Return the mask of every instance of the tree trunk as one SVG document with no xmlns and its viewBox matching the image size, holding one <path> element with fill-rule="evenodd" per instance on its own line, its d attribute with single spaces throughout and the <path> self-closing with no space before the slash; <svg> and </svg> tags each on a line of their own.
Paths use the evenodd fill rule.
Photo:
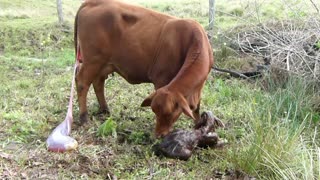
<svg viewBox="0 0 320 180">
<path fill-rule="evenodd" d="M 58 0 L 56 1 L 57 3 L 57 10 L 59 22 L 61 24 L 63 24 L 64 20 L 63 18 L 62 5 L 62 0 Z"/>
<path fill-rule="evenodd" d="M 214 9 L 215 4 L 215 0 L 209 0 L 209 29 L 210 31 L 213 30 L 214 25 L 215 7 Z"/>
</svg>

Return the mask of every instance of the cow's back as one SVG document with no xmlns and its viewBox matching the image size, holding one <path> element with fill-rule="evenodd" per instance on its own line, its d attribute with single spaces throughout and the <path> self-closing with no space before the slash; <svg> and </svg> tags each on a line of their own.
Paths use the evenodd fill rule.
<svg viewBox="0 0 320 180">
<path fill-rule="evenodd" d="M 162 30 L 167 21 L 175 18 L 160 13 L 137 6 L 133 6 L 113 0 L 89 0 L 83 4 L 78 13 L 78 17 L 77 27 L 78 39 L 83 58 L 84 65 L 94 63 L 99 63 L 101 68 L 107 68 L 117 72 L 131 83 L 151 82 L 148 76 L 148 71 L 153 65 L 156 54 L 158 48 Z"/>
</svg>

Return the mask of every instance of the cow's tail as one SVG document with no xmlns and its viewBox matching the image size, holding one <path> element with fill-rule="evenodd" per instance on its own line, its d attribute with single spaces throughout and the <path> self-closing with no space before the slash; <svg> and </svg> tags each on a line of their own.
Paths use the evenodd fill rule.
<svg viewBox="0 0 320 180">
<path fill-rule="evenodd" d="M 78 44 L 78 25 L 79 13 L 81 10 L 85 5 L 85 3 L 83 3 L 79 8 L 79 9 L 76 14 L 75 18 L 74 27 L 74 41 L 75 53 L 76 61 L 77 63 L 81 62 L 81 59 L 80 44 Z"/>
<path fill-rule="evenodd" d="M 78 18 L 79 11 L 78 11 L 75 17 L 74 28 L 74 42 L 75 52 L 76 62 L 78 59 L 77 60 L 78 55 L 78 40 L 77 36 L 78 32 L 77 33 Z"/>
</svg>

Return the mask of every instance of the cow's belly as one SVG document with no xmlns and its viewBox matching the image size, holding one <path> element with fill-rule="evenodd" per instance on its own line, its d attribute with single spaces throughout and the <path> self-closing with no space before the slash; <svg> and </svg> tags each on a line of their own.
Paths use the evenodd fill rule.
<svg viewBox="0 0 320 180">
<path fill-rule="evenodd" d="M 148 62 L 143 59 L 129 58 L 130 57 L 125 58 L 123 57 L 119 59 L 113 59 L 112 63 L 115 70 L 115 71 L 127 81 L 132 84 L 136 84 L 150 82 L 148 75 L 149 62 Z"/>
<path fill-rule="evenodd" d="M 145 83 L 152 82 L 146 77 L 148 76 L 142 76 L 138 74 L 134 73 L 119 71 L 116 71 L 119 75 L 123 77 L 125 80 L 131 84 L 136 84 Z"/>
</svg>

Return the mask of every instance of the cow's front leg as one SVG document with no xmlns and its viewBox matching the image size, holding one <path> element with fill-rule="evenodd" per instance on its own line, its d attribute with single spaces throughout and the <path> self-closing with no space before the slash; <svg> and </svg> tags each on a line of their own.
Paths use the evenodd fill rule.
<svg viewBox="0 0 320 180">
<path fill-rule="evenodd" d="M 104 89 L 105 79 L 107 79 L 103 76 L 99 76 L 93 83 L 93 85 L 96 96 L 99 103 L 100 108 L 98 113 L 107 114 L 105 115 L 110 115 L 110 112 L 107 104 L 105 98 Z"/>
</svg>

